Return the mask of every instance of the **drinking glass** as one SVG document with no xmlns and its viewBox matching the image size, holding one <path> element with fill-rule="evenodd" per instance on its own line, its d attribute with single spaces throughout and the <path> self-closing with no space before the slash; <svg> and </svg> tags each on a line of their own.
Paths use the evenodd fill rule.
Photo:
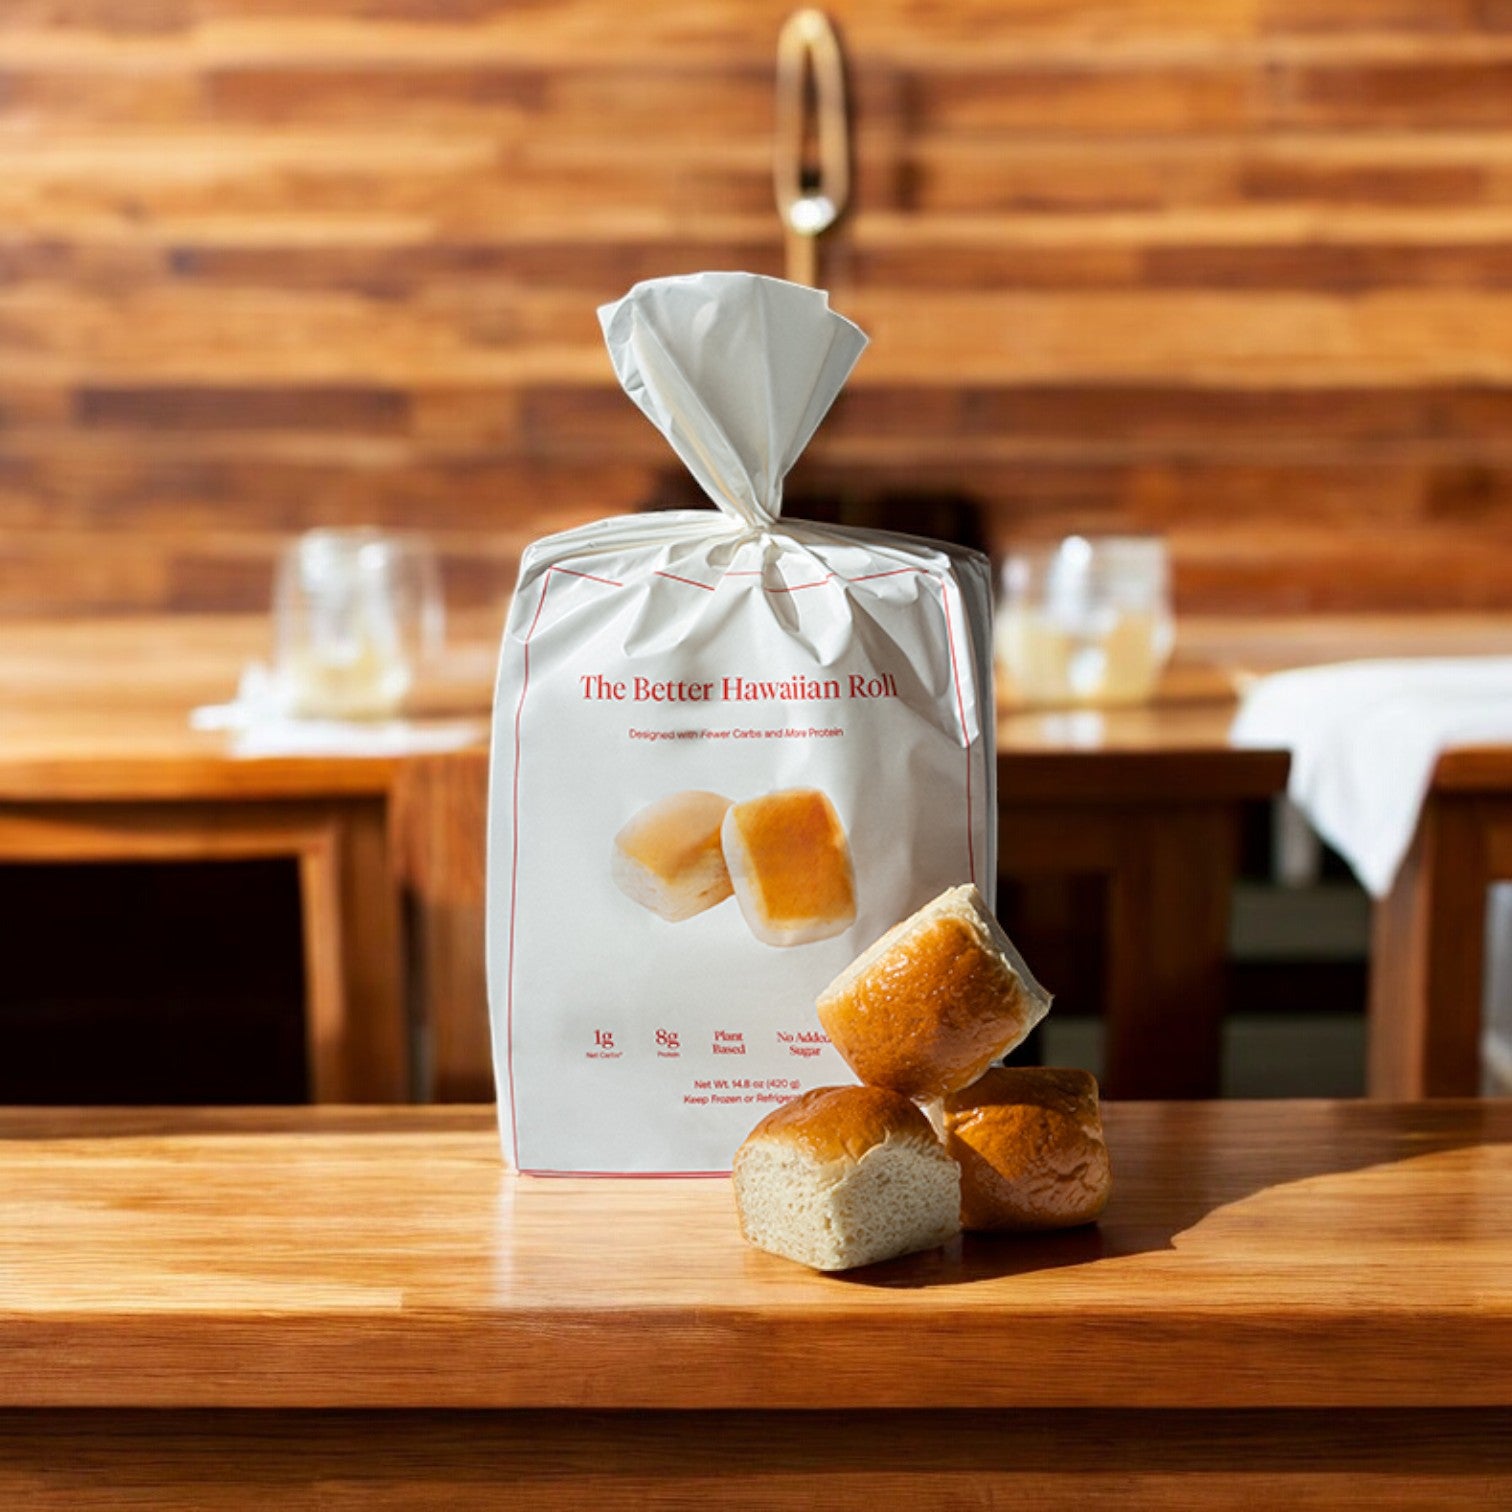
<svg viewBox="0 0 1512 1512">
<path fill-rule="evenodd" d="M 300 537 L 283 554 L 276 577 L 274 599 L 276 676 L 288 711 L 299 716 L 353 719 L 383 718 L 397 714 L 422 665 L 439 651 L 444 635 L 444 611 L 436 555 L 423 538 L 363 528 L 313 530 Z"/>
<path fill-rule="evenodd" d="M 1005 563 L 995 642 L 998 663 L 1016 692 L 1029 704 L 1105 706 L 1140 702 L 1152 694 L 1174 643 L 1167 551 L 1161 538 L 1146 536 L 1069 537 L 1054 545 L 1012 552 Z"/>
</svg>

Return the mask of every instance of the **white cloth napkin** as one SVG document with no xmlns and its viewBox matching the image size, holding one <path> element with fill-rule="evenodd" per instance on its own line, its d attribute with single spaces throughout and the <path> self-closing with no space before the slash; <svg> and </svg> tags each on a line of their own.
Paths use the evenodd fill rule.
<svg viewBox="0 0 1512 1512">
<path fill-rule="evenodd" d="M 1365 661 L 1291 671 L 1263 678 L 1249 690 L 1230 734 L 1233 745 L 1254 748 L 1287 748 L 1292 754 L 1288 794 L 1322 837 L 1344 857 L 1366 889 L 1378 898 L 1388 892 L 1410 845 L 1438 756 L 1449 747 L 1512 741 L 1512 656 Z"/>
<path fill-rule="evenodd" d="M 465 748 L 486 738 L 486 725 L 478 719 L 420 723 L 402 719 L 359 721 L 299 718 L 286 712 L 283 696 L 271 671 L 260 663 L 253 663 L 244 670 L 236 699 L 228 704 L 197 707 L 190 714 L 191 728 L 229 733 L 231 754 L 242 759 L 311 756 L 392 757 L 438 753 Z"/>
</svg>

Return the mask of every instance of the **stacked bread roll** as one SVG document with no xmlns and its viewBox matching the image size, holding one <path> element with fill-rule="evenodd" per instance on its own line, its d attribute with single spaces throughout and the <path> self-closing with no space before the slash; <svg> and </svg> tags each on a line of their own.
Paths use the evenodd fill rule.
<svg viewBox="0 0 1512 1512">
<path fill-rule="evenodd" d="M 823 1270 L 844 1269 L 939 1245 L 962 1228 L 1033 1231 L 1094 1221 L 1107 1202 L 1111 1179 L 1094 1078 L 1082 1071 L 995 1066 L 1045 1016 L 1050 1002 L 973 885 L 950 889 L 890 931 L 853 962 L 818 998 L 819 1022 L 864 1086 L 816 1089 L 758 1123 L 734 1158 L 733 1181 L 743 1234 L 754 1245 Z"/>
</svg>

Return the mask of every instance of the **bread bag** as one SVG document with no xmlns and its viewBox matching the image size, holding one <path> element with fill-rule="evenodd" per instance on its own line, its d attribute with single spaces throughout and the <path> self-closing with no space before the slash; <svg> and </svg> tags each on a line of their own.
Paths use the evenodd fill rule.
<svg viewBox="0 0 1512 1512">
<path fill-rule="evenodd" d="M 972 881 L 990 898 L 995 874 L 995 796 L 990 668 L 990 572 L 985 557 L 948 544 L 781 518 L 782 483 L 867 343 L 818 290 L 744 274 L 706 274 L 644 283 L 599 313 L 613 364 L 627 393 L 665 435 L 717 507 L 614 518 L 544 539 L 527 548 L 504 636 L 494 714 L 488 861 L 488 969 L 501 1130 L 507 1156 L 528 1173 L 724 1173 L 753 1121 L 807 1089 L 855 1080 L 817 1026 L 814 997 L 860 949 L 947 886 Z"/>
</svg>

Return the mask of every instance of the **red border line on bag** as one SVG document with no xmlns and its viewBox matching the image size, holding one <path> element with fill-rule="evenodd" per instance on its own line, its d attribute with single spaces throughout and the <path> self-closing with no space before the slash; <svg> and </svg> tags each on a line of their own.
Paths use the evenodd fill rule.
<svg viewBox="0 0 1512 1512">
<path fill-rule="evenodd" d="M 547 577 L 552 572 L 558 572 L 571 576 L 615 587 L 623 587 L 624 583 L 601 576 L 563 567 L 553 564 L 547 569 Z"/>
<path fill-rule="evenodd" d="M 511 1140 L 514 1152 L 518 1158 L 517 1102 L 513 1072 L 513 1011 L 518 881 L 519 826 L 518 820 L 521 753 L 521 727 L 524 703 L 530 675 L 530 645 L 544 609 L 554 567 L 548 567 L 542 578 L 541 595 L 529 629 L 522 642 L 522 682 L 513 725 L 514 758 L 512 780 L 511 817 L 511 890 L 506 975 L 506 1074 L 510 1095 Z"/>
<path fill-rule="evenodd" d="M 966 775 L 968 871 L 973 884 L 978 883 L 974 846 L 974 788 L 970 738 L 968 734 L 956 646 L 956 631 L 949 607 L 949 584 L 944 574 L 923 567 L 906 567 L 845 579 L 850 583 L 866 582 L 903 575 L 918 574 L 933 578 L 940 586 L 942 612 L 945 619 L 952 677 L 957 697 L 958 717 L 965 747 Z"/>
<path fill-rule="evenodd" d="M 653 575 L 690 586 L 695 586 L 710 592 L 714 592 L 717 586 L 684 577 L 654 568 Z"/>
<path fill-rule="evenodd" d="M 974 884 L 978 881 L 974 851 L 974 819 L 971 744 L 967 734 L 963 695 L 956 654 L 955 631 L 948 600 L 948 586 L 942 577 L 940 581 L 941 605 L 947 627 L 947 641 L 950 651 L 952 677 L 956 688 L 960 725 L 966 744 L 967 778 L 966 788 L 968 821 L 967 830 L 969 873 Z"/>
<path fill-rule="evenodd" d="M 831 573 L 827 577 L 797 585 L 786 585 L 766 588 L 765 591 L 770 594 L 791 593 L 814 587 L 823 586 L 838 579 L 838 574 Z"/>
<path fill-rule="evenodd" d="M 513 1014 L 519 832 L 519 781 L 523 706 L 529 682 L 530 646 L 544 610 L 551 574 L 555 572 L 617 588 L 625 586 L 623 582 L 551 564 L 543 573 L 541 595 L 522 645 L 522 681 L 513 727 L 514 747 L 511 824 L 512 845 L 510 914 L 506 974 L 506 1077 L 509 1088 L 512 1145 L 518 1162 L 517 1097 L 513 1074 Z M 767 593 L 791 592 L 836 581 L 857 583 L 910 574 L 926 575 L 939 583 L 961 731 L 966 743 L 967 836 L 969 873 L 974 884 L 978 881 L 974 851 L 974 790 L 971 745 L 967 732 L 954 625 L 948 602 L 948 584 L 944 575 L 928 568 L 907 567 L 845 579 L 831 573 L 827 578 L 789 588 L 766 589 Z M 569 1176 L 587 1179 L 683 1178 L 694 1179 L 728 1176 L 729 1172 L 567 1172 L 517 1166 L 518 1173 L 531 1176 Z M 715 586 L 654 569 L 654 575 L 713 592 Z M 723 575 L 765 575 L 760 572 L 727 573 Z"/>
<path fill-rule="evenodd" d="M 519 788 L 521 757 L 521 727 L 524 703 L 530 677 L 530 645 L 542 617 L 553 572 L 618 588 L 624 587 L 623 582 L 551 564 L 542 575 L 541 595 L 529 628 L 522 642 L 522 677 L 513 730 L 514 753 L 511 806 L 511 840 L 512 844 L 509 925 L 506 973 L 506 1073 L 510 1097 L 511 1138 L 515 1154 L 518 1159 L 517 1097 L 513 1073 L 513 1013 L 518 882 L 519 828 Z"/>
</svg>

